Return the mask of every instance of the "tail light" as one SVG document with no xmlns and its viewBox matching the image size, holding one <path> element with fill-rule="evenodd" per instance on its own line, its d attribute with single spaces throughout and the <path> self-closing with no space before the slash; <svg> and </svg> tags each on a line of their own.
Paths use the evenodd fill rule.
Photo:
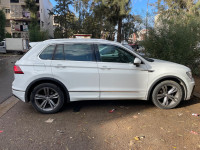
<svg viewBox="0 0 200 150">
<path fill-rule="evenodd" d="M 17 74 L 24 74 L 20 67 L 16 65 L 14 65 L 14 73 Z"/>
</svg>

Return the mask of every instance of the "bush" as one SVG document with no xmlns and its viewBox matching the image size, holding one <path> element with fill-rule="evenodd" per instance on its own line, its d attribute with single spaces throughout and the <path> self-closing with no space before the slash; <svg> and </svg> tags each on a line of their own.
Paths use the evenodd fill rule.
<svg viewBox="0 0 200 150">
<path fill-rule="evenodd" d="M 196 46 L 200 43 L 200 21 L 198 17 L 193 16 L 184 14 L 185 13 L 181 13 L 179 14 L 170 14 L 169 16 L 163 15 L 160 16 L 158 22 L 159 22 L 159 26 L 156 25 L 155 28 L 149 30 L 148 36 L 146 38 L 144 42 L 142 42 L 142 43 L 150 57 L 166 60 L 182 64 L 187 66 L 191 68 L 193 73 L 199 76 L 200 72 L 199 68 L 200 60 L 200 46 Z"/>
<path fill-rule="evenodd" d="M 5 31 L 6 19 L 5 15 L 3 11 L 4 10 L 0 10 L 0 41 L 2 41 L 5 37 Z"/>
<path fill-rule="evenodd" d="M 6 32 L 5 34 L 5 38 L 12 38 L 12 37 L 10 33 Z"/>
<path fill-rule="evenodd" d="M 47 40 L 48 38 L 48 32 L 46 31 L 40 31 L 40 27 L 37 25 L 35 26 L 31 25 L 29 31 L 29 39 L 31 42 L 35 42 Z"/>
</svg>

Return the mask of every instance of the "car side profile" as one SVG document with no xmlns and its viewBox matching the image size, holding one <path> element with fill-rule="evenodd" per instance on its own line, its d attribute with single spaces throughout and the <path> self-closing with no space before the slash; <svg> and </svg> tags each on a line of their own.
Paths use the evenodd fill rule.
<svg viewBox="0 0 200 150">
<path fill-rule="evenodd" d="M 65 102 L 70 102 L 86 100 L 152 100 L 157 107 L 164 109 L 168 109 L 176 107 L 182 100 L 189 100 L 193 91 L 195 83 L 189 68 L 180 64 L 154 59 L 144 58 L 133 51 L 125 47 L 119 43 L 105 40 L 91 39 L 55 39 L 53 40 L 48 40 L 38 43 L 19 60 L 16 63 L 14 67 L 15 78 L 13 82 L 12 89 L 14 95 L 24 102 L 31 102 L 34 108 L 41 113 L 56 113 L 62 108 Z"/>
</svg>

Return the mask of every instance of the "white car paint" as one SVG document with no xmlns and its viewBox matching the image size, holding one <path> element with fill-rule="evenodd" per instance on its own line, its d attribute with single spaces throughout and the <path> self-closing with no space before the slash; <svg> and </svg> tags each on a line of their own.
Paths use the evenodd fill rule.
<svg viewBox="0 0 200 150">
<path fill-rule="evenodd" d="M 146 100 L 148 99 L 148 94 L 153 84 L 160 79 L 164 77 L 169 76 L 177 77 L 185 86 L 186 97 L 184 99 L 189 100 L 194 86 L 194 80 L 189 78 L 186 73 L 187 72 L 191 71 L 188 67 L 174 63 L 158 60 L 153 61 L 155 62 L 150 62 L 146 60 L 142 57 L 136 53 L 121 45 L 120 43 L 103 40 L 87 39 L 60 39 L 58 40 L 48 40 L 37 44 L 29 51 L 18 61 L 16 63 L 21 69 L 25 74 L 15 74 L 15 79 L 12 86 L 13 94 L 23 101 L 27 101 L 25 97 L 26 90 L 30 84 L 36 80 L 43 78 L 50 78 L 55 79 L 59 81 L 65 85 L 69 92 L 70 101 L 91 100 L 131 99 Z M 43 60 L 39 58 L 40 53 L 44 50 L 47 46 L 57 44 L 62 44 L 65 43 L 72 43 L 109 44 L 114 45 L 120 47 L 136 56 L 138 58 L 144 63 L 137 67 L 133 64 L 116 63 L 100 62 L 82 62 L 76 61 L 54 60 Z"/>
</svg>

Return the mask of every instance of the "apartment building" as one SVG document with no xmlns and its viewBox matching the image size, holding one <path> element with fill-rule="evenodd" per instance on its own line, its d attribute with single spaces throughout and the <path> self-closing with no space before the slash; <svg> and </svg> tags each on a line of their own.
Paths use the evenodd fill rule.
<svg viewBox="0 0 200 150">
<path fill-rule="evenodd" d="M 13 38 L 28 38 L 28 34 L 29 26 L 31 19 L 31 13 L 26 9 L 25 4 L 25 0 L 0 0 L 0 9 L 3 9 L 5 13 L 6 17 L 6 32 L 10 33 L 11 34 Z M 40 29 L 43 30 L 47 30 L 49 34 L 49 37 L 53 37 L 53 17 L 48 14 L 49 12 L 53 7 L 50 1 L 48 0 L 35 0 L 36 2 L 38 12 L 37 13 L 38 20 L 38 24 L 40 24 Z"/>
</svg>

